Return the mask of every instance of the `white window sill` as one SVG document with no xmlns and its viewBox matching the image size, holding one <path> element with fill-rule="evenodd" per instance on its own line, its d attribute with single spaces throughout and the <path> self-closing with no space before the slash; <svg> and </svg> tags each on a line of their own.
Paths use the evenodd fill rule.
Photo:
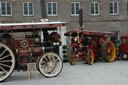
<svg viewBox="0 0 128 85">
<path fill-rule="evenodd" d="M 58 16 L 56 15 L 47 15 L 50 16 Z"/>
<path fill-rule="evenodd" d="M 79 16 L 79 14 L 71 14 L 71 16 Z"/>
<path fill-rule="evenodd" d="M 99 16 L 101 14 L 89 14 L 92 16 Z"/>
</svg>

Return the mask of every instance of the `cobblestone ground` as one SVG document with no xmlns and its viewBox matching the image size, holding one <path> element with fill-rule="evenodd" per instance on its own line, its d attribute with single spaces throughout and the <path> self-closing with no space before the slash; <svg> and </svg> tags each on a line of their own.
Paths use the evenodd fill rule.
<svg viewBox="0 0 128 85">
<path fill-rule="evenodd" d="M 128 61 L 116 61 L 111 63 L 103 62 L 97 62 L 90 66 L 87 64 L 83 64 L 83 62 L 77 64 L 72 66 L 68 63 L 64 63 L 63 72 L 62 70 L 61 74 L 56 77 L 52 78 L 47 78 L 43 77 L 39 72 L 38 75 L 38 79 L 35 79 L 35 75 L 34 73 L 31 80 L 27 80 L 27 72 L 17 72 L 17 71 L 13 73 L 11 77 L 3 83 L 0 84 L 1 85 L 128 85 Z"/>
</svg>

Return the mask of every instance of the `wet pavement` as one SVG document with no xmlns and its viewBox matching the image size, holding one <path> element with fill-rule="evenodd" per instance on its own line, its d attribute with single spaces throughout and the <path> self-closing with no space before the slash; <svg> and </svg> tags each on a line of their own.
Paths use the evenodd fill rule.
<svg viewBox="0 0 128 85">
<path fill-rule="evenodd" d="M 64 63 L 63 69 L 61 73 L 56 77 L 52 78 L 47 78 L 43 77 L 39 72 L 38 75 L 38 79 L 35 78 L 35 73 L 32 74 L 32 79 L 30 80 L 28 80 L 27 76 L 27 72 L 22 72 L 24 71 L 19 72 L 15 71 L 6 81 L 0 84 L 1 85 L 128 85 L 128 61 L 116 61 L 114 62 L 110 62 L 112 63 L 106 62 L 97 62 L 90 66 L 88 64 L 84 64 L 84 62 L 79 62 L 75 65 L 72 66 L 68 63 Z"/>
</svg>

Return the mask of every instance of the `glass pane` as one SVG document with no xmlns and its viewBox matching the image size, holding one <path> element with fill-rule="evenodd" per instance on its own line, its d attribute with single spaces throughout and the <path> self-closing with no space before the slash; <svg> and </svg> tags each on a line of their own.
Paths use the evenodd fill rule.
<svg viewBox="0 0 128 85">
<path fill-rule="evenodd" d="M 113 3 L 110 3 L 110 7 L 113 7 Z"/>
<path fill-rule="evenodd" d="M 76 14 L 79 14 L 79 10 L 76 10 Z"/>
<path fill-rule="evenodd" d="M 1 7 L 5 7 L 5 3 L 3 1 L 1 4 Z"/>
<path fill-rule="evenodd" d="M 28 15 L 28 11 L 24 11 L 24 15 Z"/>
<path fill-rule="evenodd" d="M 114 3 L 114 7 L 117 7 L 117 3 Z"/>
<path fill-rule="evenodd" d="M 11 7 L 11 4 L 9 3 L 7 3 L 7 7 Z"/>
<path fill-rule="evenodd" d="M 29 15 L 33 15 L 33 11 L 29 11 Z"/>
<path fill-rule="evenodd" d="M 2 10 L 2 15 L 5 15 L 6 13 L 6 11 L 4 10 Z"/>
<path fill-rule="evenodd" d="M 96 5 L 95 10 L 98 10 L 98 6 L 97 7 Z"/>
<path fill-rule="evenodd" d="M 29 3 L 29 7 L 32 7 L 32 3 Z"/>
<path fill-rule="evenodd" d="M 117 13 L 117 9 L 114 9 L 114 13 Z"/>
<path fill-rule="evenodd" d="M 98 3 L 95 3 L 95 10 L 98 10 Z"/>
<path fill-rule="evenodd" d="M 27 3 L 24 3 L 24 7 L 27 7 Z"/>
<path fill-rule="evenodd" d="M 75 7 L 74 3 L 71 3 L 71 13 L 74 14 L 75 14 Z"/>
<path fill-rule="evenodd" d="M 56 10 L 56 6 L 52 8 L 54 9 L 52 10 Z"/>
<path fill-rule="evenodd" d="M 80 8 L 79 7 L 79 3 L 76 3 L 76 7 Z"/>
<path fill-rule="evenodd" d="M 48 11 L 48 14 L 52 14 L 52 12 L 50 11 Z"/>
<path fill-rule="evenodd" d="M 113 3 L 110 3 L 110 14 L 113 14 Z"/>
<path fill-rule="evenodd" d="M 4 7 L 1 8 L 3 12 L 4 11 L 7 9 Z"/>
<path fill-rule="evenodd" d="M 56 3 L 53 3 L 53 7 L 56 7 Z"/>
<path fill-rule="evenodd" d="M 28 15 L 28 3 L 24 3 L 24 15 Z"/>
<path fill-rule="evenodd" d="M 97 15 L 98 13 L 99 15 L 98 10 L 95 11 Z"/>
<path fill-rule="evenodd" d="M 2 2 L 1 5 L 2 15 L 6 15 L 6 6 L 4 2 Z"/>
<path fill-rule="evenodd" d="M 94 7 L 94 3 L 91 3 L 91 7 Z"/>
<path fill-rule="evenodd" d="M 29 14 L 32 14 L 33 12 L 33 8 L 32 3 L 29 3 Z"/>
<path fill-rule="evenodd" d="M 75 6 L 74 7 L 74 3 L 71 4 L 71 9 L 74 10 Z"/>
<path fill-rule="evenodd" d="M 7 12 L 7 15 L 11 15 L 11 11 L 9 9 Z"/>
<path fill-rule="evenodd" d="M 75 11 L 70 12 L 73 14 L 75 14 Z"/>
<path fill-rule="evenodd" d="M 91 14 L 94 14 L 94 3 L 91 3 Z"/>
<path fill-rule="evenodd" d="M 92 9 L 91 14 L 94 14 L 94 10 L 93 11 Z"/>
<path fill-rule="evenodd" d="M 52 14 L 51 3 L 48 3 L 48 14 Z"/>
<path fill-rule="evenodd" d="M 11 3 L 7 3 L 7 15 L 11 15 Z"/>
<path fill-rule="evenodd" d="M 118 11 L 117 7 L 117 3 L 114 3 L 114 13 L 117 13 L 117 9 Z"/>
<path fill-rule="evenodd" d="M 110 11 L 110 14 L 113 14 L 113 11 Z"/>
<path fill-rule="evenodd" d="M 53 10 L 53 14 L 56 14 L 56 10 Z"/>
</svg>

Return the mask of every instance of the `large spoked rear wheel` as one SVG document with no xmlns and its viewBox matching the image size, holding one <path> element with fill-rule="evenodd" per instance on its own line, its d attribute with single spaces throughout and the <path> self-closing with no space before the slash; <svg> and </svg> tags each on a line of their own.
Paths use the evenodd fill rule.
<svg viewBox="0 0 128 85">
<path fill-rule="evenodd" d="M 39 60 L 38 63 L 38 69 L 42 75 L 44 75 L 46 77 L 50 78 L 51 77 L 55 77 L 56 76 L 62 71 L 63 65 L 62 59 L 59 57 L 61 56 L 59 56 L 55 53 L 47 53 L 43 55 L 42 55 Z"/>
<path fill-rule="evenodd" d="M 88 60 L 88 64 L 91 65 L 94 63 L 94 54 L 92 49 L 89 49 L 87 53 Z"/>
<path fill-rule="evenodd" d="M 104 59 L 106 61 L 111 62 L 115 60 L 116 56 L 116 49 L 114 43 L 111 41 L 107 41 L 103 43 L 101 50 L 101 55 Z"/>
<path fill-rule="evenodd" d="M 13 53 L 11 49 L 6 45 L 0 42 L 0 82 L 1 82 L 7 79 L 12 73 L 14 69 L 15 65 L 15 58 Z"/>
<path fill-rule="evenodd" d="M 68 57 L 67 57 L 70 64 L 72 65 L 76 64 L 76 53 L 75 49 L 71 48 L 68 48 Z"/>
</svg>

